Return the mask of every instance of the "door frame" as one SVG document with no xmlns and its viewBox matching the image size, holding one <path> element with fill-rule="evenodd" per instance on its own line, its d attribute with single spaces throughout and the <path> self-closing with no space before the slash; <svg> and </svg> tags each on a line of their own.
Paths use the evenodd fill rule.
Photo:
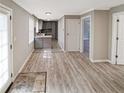
<svg viewBox="0 0 124 93">
<path fill-rule="evenodd" d="M 83 40 L 84 26 L 84 19 L 89 18 L 90 18 L 90 36 L 89 49 L 89 58 L 92 62 L 93 50 L 93 38 L 92 25 L 92 16 L 90 15 L 86 16 L 85 16 L 81 18 L 81 34 L 80 38 L 81 36 L 80 41 L 80 52 L 83 53 L 83 44 L 84 44 Z"/>
<path fill-rule="evenodd" d="M 12 25 L 13 21 L 12 19 L 13 17 L 13 10 L 10 8 L 0 3 L 0 11 L 3 11 L 4 13 L 4 11 L 9 14 L 8 17 L 9 20 L 10 18 L 9 24 L 10 24 L 8 28 L 9 28 L 9 30 L 10 38 L 9 36 L 10 40 L 9 45 L 10 49 L 9 50 L 10 54 L 9 59 L 10 59 L 9 63 L 10 61 L 9 66 L 10 64 L 9 69 L 11 70 L 10 73 L 10 78 L 11 76 L 10 80 L 6 86 L 8 86 L 1 91 L 4 92 L 5 92 L 10 85 L 13 81 L 13 75 L 14 71 L 13 66 L 13 43 L 14 45 L 13 40 L 13 23 Z M 12 49 L 11 50 L 11 48 L 12 48 Z"/>
<path fill-rule="evenodd" d="M 112 44 L 111 48 L 112 46 L 111 51 L 111 64 L 117 64 L 115 56 L 116 54 L 116 41 L 117 29 L 115 25 L 117 25 L 115 21 L 117 20 L 118 16 L 118 15 L 122 15 L 123 14 L 124 16 L 124 12 L 116 12 L 118 13 L 113 13 L 112 16 L 112 35 L 111 39 L 112 41 L 111 46 Z"/>
</svg>

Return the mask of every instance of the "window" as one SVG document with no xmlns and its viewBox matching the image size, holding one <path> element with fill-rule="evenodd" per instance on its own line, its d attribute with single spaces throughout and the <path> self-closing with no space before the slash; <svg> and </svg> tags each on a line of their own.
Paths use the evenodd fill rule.
<svg viewBox="0 0 124 93">
<path fill-rule="evenodd" d="M 34 18 L 33 17 L 29 17 L 29 44 L 33 42 L 34 40 Z"/>
</svg>

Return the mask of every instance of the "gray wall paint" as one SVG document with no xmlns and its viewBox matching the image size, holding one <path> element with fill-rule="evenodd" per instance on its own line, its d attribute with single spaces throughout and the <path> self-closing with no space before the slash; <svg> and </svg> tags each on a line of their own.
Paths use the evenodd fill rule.
<svg viewBox="0 0 124 93">
<path fill-rule="evenodd" d="M 22 8 L 17 5 L 11 0 L 0 0 L 0 4 L 1 3 L 10 8 L 13 9 L 13 31 L 14 39 L 16 39 L 16 41 L 14 43 L 14 53 L 13 57 L 14 55 L 13 59 L 14 61 L 13 66 L 14 76 L 16 76 L 21 67 L 24 63 L 26 59 L 29 55 L 33 49 L 33 41 L 32 44 L 29 45 L 28 40 L 29 42 L 29 16 L 32 16 Z"/>
<path fill-rule="evenodd" d="M 65 15 L 64 18 L 67 19 L 80 19 L 80 15 Z"/>
<path fill-rule="evenodd" d="M 107 11 L 101 10 L 95 10 L 94 13 L 94 59 L 97 60 L 101 60 L 99 59 L 103 60 L 107 60 L 108 58 L 108 39 L 109 25 L 109 11 L 105 10 Z"/>
</svg>

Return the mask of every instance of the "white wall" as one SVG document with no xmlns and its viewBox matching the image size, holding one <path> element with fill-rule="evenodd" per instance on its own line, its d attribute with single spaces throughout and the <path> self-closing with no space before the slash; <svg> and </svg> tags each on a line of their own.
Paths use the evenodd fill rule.
<svg viewBox="0 0 124 93">
<path fill-rule="evenodd" d="M 20 69 L 23 65 L 25 62 L 25 61 L 31 52 L 34 48 L 33 45 L 34 47 L 34 42 L 33 42 L 29 44 L 29 18 L 31 15 L 22 8 L 17 5 L 11 0 L 0 0 L 0 3 L 4 4 L 6 6 L 11 8 L 12 9 L 13 9 L 13 34 L 14 44 L 13 51 L 14 49 L 13 60 L 13 73 L 15 77 L 18 73 Z"/>
<path fill-rule="evenodd" d="M 35 21 L 36 25 L 35 23 L 36 31 L 37 33 L 39 30 L 38 26 L 39 27 L 38 19 L 36 19 Z"/>
<path fill-rule="evenodd" d="M 65 46 L 64 48 L 65 44 L 64 45 L 65 42 L 65 25 L 64 27 L 65 23 L 64 18 L 63 16 L 58 22 L 58 42 L 60 47 L 64 50 Z"/>
<path fill-rule="evenodd" d="M 30 16 L 29 19 L 29 44 L 33 42 L 34 40 L 34 26 L 35 28 L 34 24 L 35 25 L 34 21 L 35 23 L 34 17 Z"/>
</svg>

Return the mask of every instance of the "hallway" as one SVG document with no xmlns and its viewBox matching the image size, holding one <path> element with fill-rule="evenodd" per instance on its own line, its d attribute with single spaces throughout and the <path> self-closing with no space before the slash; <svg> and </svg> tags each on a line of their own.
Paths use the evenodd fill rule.
<svg viewBox="0 0 124 93">
<path fill-rule="evenodd" d="M 83 55 L 78 52 L 67 52 L 65 53 L 61 51 L 42 50 L 35 50 L 30 58 L 28 62 L 23 69 L 21 73 L 35 73 L 46 72 L 47 74 L 46 81 L 46 93 L 119 93 L 123 93 L 124 89 L 124 66 L 120 66 L 114 65 L 107 63 L 96 63 L 94 64 L 88 61 Z M 24 90 L 23 93 L 45 93 L 45 92 L 39 92 L 41 91 L 35 92 L 24 92 Z M 26 86 L 27 90 L 31 87 Z M 17 92 L 9 92 L 11 93 L 15 93 Z M 24 89 L 20 89 L 20 91 L 22 90 Z M 18 93 L 22 93 L 22 92 L 18 92 Z M 13 84 L 16 85 L 16 83 Z M 16 87 L 13 88 L 16 89 Z"/>
<path fill-rule="evenodd" d="M 124 34 L 124 0 L 101 0 L 73 0 L 70 4 L 70 0 L 60 0 L 62 1 L 54 0 L 0 0 L 0 93 L 124 93 Z"/>
</svg>

